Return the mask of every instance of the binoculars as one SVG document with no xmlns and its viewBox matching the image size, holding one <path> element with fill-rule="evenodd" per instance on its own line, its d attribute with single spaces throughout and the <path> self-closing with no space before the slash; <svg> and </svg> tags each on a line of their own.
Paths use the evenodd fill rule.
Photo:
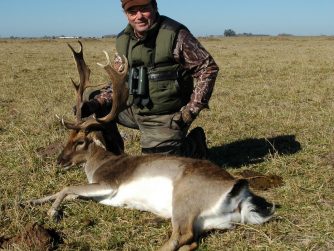
<svg viewBox="0 0 334 251">
<path fill-rule="evenodd" d="M 147 94 L 148 80 L 147 72 L 147 68 L 143 66 L 138 66 L 140 67 L 132 67 L 130 70 L 129 78 L 128 80 L 129 94 L 131 95 L 140 96 L 144 96 Z"/>
</svg>

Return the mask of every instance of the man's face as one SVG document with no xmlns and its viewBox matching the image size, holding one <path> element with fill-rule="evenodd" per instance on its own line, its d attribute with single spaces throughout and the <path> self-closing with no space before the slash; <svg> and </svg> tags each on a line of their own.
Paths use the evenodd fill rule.
<svg viewBox="0 0 334 251">
<path fill-rule="evenodd" d="M 155 20 L 156 16 L 156 9 L 155 11 L 151 4 L 147 4 L 149 5 L 137 6 L 132 7 L 124 13 L 126 14 L 129 23 L 133 28 L 136 34 L 141 36 L 144 35 L 147 30 L 151 27 Z"/>
</svg>

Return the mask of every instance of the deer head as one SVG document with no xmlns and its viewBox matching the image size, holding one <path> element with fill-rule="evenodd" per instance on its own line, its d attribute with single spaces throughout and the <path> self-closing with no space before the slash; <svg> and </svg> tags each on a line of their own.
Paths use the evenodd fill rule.
<svg viewBox="0 0 334 251">
<path fill-rule="evenodd" d="M 105 117 L 99 118 L 91 117 L 84 120 L 81 116 L 81 108 L 83 101 L 83 95 L 86 89 L 91 86 L 89 80 L 91 71 L 85 62 L 83 55 L 83 48 L 82 44 L 79 40 L 80 50 L 77 52 L 69 43 L 68 45 L 72 52 L 76 63 L 79 75 L 79 81 L 77 84 L 72 78 L 71 80 L 76 92 L 76 122 L 62 121 L 65 127 L 72 130 L 67 143 L 60 155 L 58 157 L 58 163 L 64 166 L 70 166 L 75 164 L 79 164 L 85 161 L 85 155 L 89 145 L 94 141 L 97 145 L 109 147 L 114 154 L 121 154 L 124 150 L 124 144 L 116 125 L 115 119 L 119 113 L 127 107 L 128 92 L 128 88 L 126 85 L 126 77 L 128 69 L 128 61 L 124 56 L 123 59 L 116 54 L 115 60 L 121 62 L 119 69 L 117 70 L 111 65 L 108 53 L 104 51 L 107 59 L 107 64 L 102 64 L 98 63 L 98 65 L 105 69 L 112 83 L 112 109 Z M 101 131 L 98 133 L 95 131 Z"/>
</svg>

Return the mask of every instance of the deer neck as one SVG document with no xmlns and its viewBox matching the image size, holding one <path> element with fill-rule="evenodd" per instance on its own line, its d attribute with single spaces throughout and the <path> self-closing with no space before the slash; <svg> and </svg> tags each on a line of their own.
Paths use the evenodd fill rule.
<svg viewBox="0 0 334 251">
<path fill-rule="evenodd" d="M 90 147 L 89 151 L 89 155 L 86 162 L 84 166 L 85 172 L 88 180 L 90 183 L 95 172 L 98 168 L 112 157 L 115 155 L 104 148 L 101 146 L 97 146 L 99 145 L 92 144 Z"/>
</svg>

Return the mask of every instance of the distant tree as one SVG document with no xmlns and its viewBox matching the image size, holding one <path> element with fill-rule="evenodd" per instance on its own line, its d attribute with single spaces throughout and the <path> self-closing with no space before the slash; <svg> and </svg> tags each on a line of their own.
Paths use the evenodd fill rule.
<svg viewBox="0 0 334 251">
<path fill-rule="evenodd" d="M 236 36 L 236 32 L 234 30 L 230 29 L 226 29 L 224 32 L 224 36 L 228 37 L 235 36 Z"/>
<path fill-rule="evenodd" d="M 115 38 L 118 36 L 114 34 L 109 34 L 107 35 L 103 35 L 102 38 Z"/>
<path fill-rule="evenodd" d="M 276 36 L 294 36 L 291 34 L 285 33 L 281 33 Z"/>
<path fill-rule="evenodd" d="M 242 33 L 242 36 L 253 36 L 253 34 L 251 33 Z"/>
</svg>

